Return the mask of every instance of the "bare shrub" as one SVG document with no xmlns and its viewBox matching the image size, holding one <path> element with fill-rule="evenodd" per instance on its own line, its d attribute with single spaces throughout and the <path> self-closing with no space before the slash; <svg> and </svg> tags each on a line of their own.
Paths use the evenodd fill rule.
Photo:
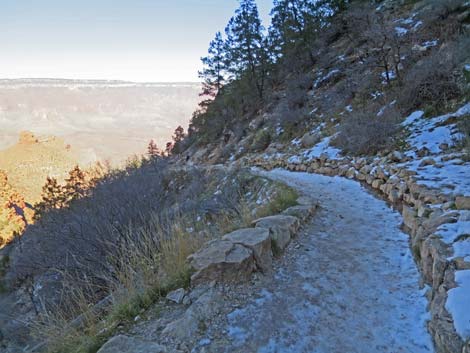
<svg viewBox="0 0 470 353">
<path fill-rule="evenodd" d="M 443 55 L 439 52 L 435 52 L 430 56 L 424 58 L 413 67 L 409 71 L 404 80 L 404 84 L 398 99 L 401 108 L 406 114 L 417 109 L 427 109 L 437 113 L 445 110 L 451 100 L 461 97 L 462 92 L 457 82 L 457 79 L 454 73 L 455 65 L 454 58 Z"/>
<path fill-rule="evenodd" d="M 338 134 L 333 141 L 333 144 L 342 149 L 344 152 L 356 155 L 360 155 L 364 154 L 369 155 L 375 154 L 379 151 L 392 148 L 394 143 L 394 138 L 399 130 L 399 125 L 400 117 L 397 111 L 392 108 L 388 108 L 383 114 L 378 117 L 376 113 L 368 112 L 356 112 L 344 120 L 340 126 Z"/>
<path fill-rule="evenodd" d="M 458 145 L 463 149 L 464 155 L 465 160 L 470 161 L 470 115 L 465 115 L 467 116 L 462 117 L 458 124 L 459 129 L 462 135 L 458 142 Z"/>
</svg>

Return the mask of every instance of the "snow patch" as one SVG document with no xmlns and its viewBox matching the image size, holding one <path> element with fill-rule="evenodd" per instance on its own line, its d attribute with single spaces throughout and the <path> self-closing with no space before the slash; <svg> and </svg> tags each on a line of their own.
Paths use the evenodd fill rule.
<svg viewBox="0 0 470 353">
<path fill-rule="evenodd" d="M 406 28 L 402 27 L 395 27 L 395 31 L 398 36 L 403 36 L 407 34 L 408 32 L 408 30 Z"/>
<path fill-rule="evenodd" d="M 452 315 L 457 333 L 461 336 L 463 340 L 470 338 L 470 294 L 470 270 L 464 270 L 455 272 L 455 280 L 458 286 L 448 291 L 448 298 L 446 304 L 447 311 Z"/>
<path fill-rule="evenodd" d="M 323 154 L 327 156 L 327 158 L 332 159 L 337 159 L 340 157 L 341 151 L 340 149 L 330 146 L 331 136 L 328 136 L 320 142 L 308 150 L 303 153 L 303 157 L 308 161 L 313 159 L 318 158 Z"/>
</svg>

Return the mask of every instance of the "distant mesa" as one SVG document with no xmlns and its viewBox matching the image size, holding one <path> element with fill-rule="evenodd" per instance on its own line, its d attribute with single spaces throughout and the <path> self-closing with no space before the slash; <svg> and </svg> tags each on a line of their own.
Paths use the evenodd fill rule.
<svg viewBox="0 0 470 353">
<path fill-rule="evenodd" d="M 28 131 L 21 131 L 19 137 L 19 141 L 18 143 L 22 145 L 30 145 L 35 144 L 39 142 L 38 138 L 32 132 Z"/>
</svg>

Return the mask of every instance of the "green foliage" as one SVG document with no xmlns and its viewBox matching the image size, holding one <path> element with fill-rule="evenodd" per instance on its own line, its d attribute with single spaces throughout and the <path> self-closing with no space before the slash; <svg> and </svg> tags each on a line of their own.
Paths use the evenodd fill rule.
<svg viewBox="0 0 470 353">
<path fill-rule="evenodd" d="M 208 56 L 202 58 L 201 60 L 204 66 L 203 70 L 199 72 L 199 76 L 203 81 L 203 89 L 201 95 L 210 99 L 215 98 L 221 89 L 225 81 L 226 61 L 226 47 L 221 32 L 217 32 L 214 40 L 209 43 Z M 207 105 L 209 101 L 204 101 L 202 105 Z"/>
<path fill-rule="evenodd" d="M 271 142 L 272 136 L 271 138 L 272 134 L 269 130 L 262 129 L 257 132 L 254 138 L 251 146 L 251 150 L 256 152 L 257 151 L 264 151 L 268 146 Z"/>
<path fill-rule="evenodd" d="M 276 214 L 292 206 L 297 205 L 298 194 L 295 189 L 291 188 L 284 184 L 280 183 L 275 183 L 275 193 L 273 197 L 269 200 L 267 204 L 260 208 L 257 212 L 257 217 L 265 217 L 271 215 Z"/>
<path fill-rule="evenodd" d="M 265 38 L 263 34 L 264 28 L 259 17 L 257 6 L 254 0 L 241 0 L 239 8 L 235 11 L 235 16 L 231 18 L 225 30 L 227 38 L 225 44 L 227 53 L 226 60 L 226 67 L 231 79 L 240 80 L 247 80 L 251 86 L 255 88 L 260 98 L 262 99 L 265 87 L 269 56 L 268 56 Z"/>
</svg>

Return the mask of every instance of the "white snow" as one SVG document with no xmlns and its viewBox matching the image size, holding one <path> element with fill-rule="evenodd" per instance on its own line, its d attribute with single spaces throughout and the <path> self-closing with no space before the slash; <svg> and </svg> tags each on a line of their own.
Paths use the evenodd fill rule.
<svg viewBox="0 0 470 353">
<path fill-rule="evenodd" d="M 447 311 L 452 315 L 457 333 L 465 340 L 470 338 L 470 270 L 464 270 L 455 272 L 455 279 L 458 286 L 448 291 L 448 298 L 446 304 Z"/>
<path fill-rule="evenodd" d="M 392 80 L 396 79 L 396 75 L 395 71 L 391 69 L 391 70 L 388 71 L 388 77 L 391 81 Z M 387 84 L 387 71 L 381 73 L 381 77 L 383 78 L 382 84 Z"/>
<path fill-rule="evenodd" d="M 424 23 L 420 20 L 418 21 L 413 25 L 412 30 L 416 30 Z"/>
<path fill-rule="evenodd" d="M 470 239 L 466 239 L 464 240 L 456 241 L 453 245 L 453 249 L 454 253 L 453 256 L 449 259 L 458 258 L 463 258 L 464 260 L 465 261 L 470 262 Z M 470 293 L 469 291 L 469 295 L 470 297 Z M 470 237 L 470 232 L 469 235 Z"/>
<path fill-rule="evenodd" d="M 440 236 L 445 243 L 450 244 L 456 241 L 458 237 L 463 235 L 470 234 L 470 221 L 459 221 L 455 223 L 447 223 L 440 226 L 436 232 L 436 235 Z"/>
<path fill-rule="evenodd" d="M 461 135 L 457 130 L 455 123 L 447 123 L 450 118 L 457 118 L 470 113 L 470 103 L 468 103 L 456 111 L 456 112 L 428 119 L 423 117 L 424 113 L 422 111 L 418 111 L 411 114 L 402 124 L 410 129 L 412 133 L 408 141 L 414 149 L 419 149 L 426 147 L 432 153 L 438 153 L 442 150 L 439 147 L 440 144 L 446 143 L 452 146 Z"/>
<path fill-rule="evenodd" d="M 438 45 L 438 40 L 433 40 L 429 41 L 426 41 L 421 44 L 424 48 L 428 48 L 433 47 Z"/>
<path fill-rule="evenodd" d="M 320 76 L 314 83 L 314 88 L 318 88 L 318 87 L 321 83 L 326 81 L 330 79 L 333 76 L 340 72 L 340 70 L 336 69 L 332 69 L 332 70 L 328 72 L 325 76 Z M 321 70 L 320 73 L 321 75 Z"/>
<path fill-rule="evenodd" d="M 406 28 L 402 27 L 398 27 L 400 26 L 396 27 L 395 28 L 395 32 L 396 32 L 398 36 L 403 36 L 408 33 L 408 30 Z"/>
<path fill-rule="evenodd" d="M 406 118 L 402 125 L 408 129 L 410 133 L 407 141 L 411 148 L 405 154 L 414 159 L 401 165 L 405 167 L 409 170 L 417 172 L 417 180 L 418 184 L 425 185 L 431 188 L 438 188 L 447 193 L 470 195 L 470 163 L 461 160 L 460 155 L 456 154 L 454 158 L 448 159 L 449 155 L 444 153 L 441 149 L 442 145 L 453 146 L 458 139 L 462 136 L 457 127 L 455 120 L 462 117 L 467 114 L 470 114 L 470 103 L 467 103 L 455 112 L 432 118 L 425 118 L 423 111 L 416 111 Z M 423 159 L 432 157 L 437 165 L 420 166 Z M 416 152 L 423 148 L 429 149 L 430 155 L 421 158 L 417 156 Z"/>
<path fill-rule="evenodd" d="M 363 353 L 396 352 L 428 353 L 433 351 L 431 338 L 426 329 L 426 322 L 429 318 L 424 290 L 419 290 L 419 274 L 409 248 L 407 235 L 399 230 L 401 217 L 381 200 L 375 198 L 356 182 L 342 178 L 277 170 L 260 174 L 286 182 L 303 193 L 317 197 L 322 206 L 314 221 L 295 239 L 295 245 L 289 251 L 291 255 L 255 299 L 243 304 L 228 316 L 228 324 L 223 330 L 228 333 L 229 342 L 227 351 L 298 353 L 303 352 L 328 353 L 335 352 L 359 352 Z"/>
<path fill-rule="evenodd" d="M 300 145 L 301 141 L 301 139 L 300 138 L 296 138 L 291 141 L 291 145 L 298 147 Z"/>
<path fill-rule="evenodd" d="M 371 96 L 373 99 L 374 100 L 375 100 L 380 97 L 383 96 L 383 93 L 379 91 L 375 91 L 377 92 L 373 92 L 372 91 Z"/>
<path fill-rule="evenodd" d="M 468 162 L 461 164 L 461 160 L 442 161 L 443 154 L 430 156 L 438 163 L 438 166 L 429 165 L 424 167 L 419 166 L 422 160 L 429 157 L 417 158 L 412 161 L 402 164 L 406 169 L 417 172 L 416 178 L 418 184 L 426 186 L 430 188 L 438 188 L 443 192 L 458 195 L 470 195 L 470 163 Z M 408 151 L 406 155 L 413 155 L 412 151 Z"/>
<path fill-rule="evenodd" d="M 320 142 L 314 146 L 310 149 L 303 152 L 303 156 L 307 160 L 311 160 L 315 158 L 319 158 L 323 153 L 330 159 L 338 159 L 341 153 L 340 149 L 330 146 L 330 141 L 332 136 L 326 137 Z"/>
<path fill-rule="evenodd" d="M 302 161 L 300 157 L 296 155 L 289 157 L 287 161 L 289 162 L 287 163 L 296 164 L 301 164 Z"/>
</svg>

